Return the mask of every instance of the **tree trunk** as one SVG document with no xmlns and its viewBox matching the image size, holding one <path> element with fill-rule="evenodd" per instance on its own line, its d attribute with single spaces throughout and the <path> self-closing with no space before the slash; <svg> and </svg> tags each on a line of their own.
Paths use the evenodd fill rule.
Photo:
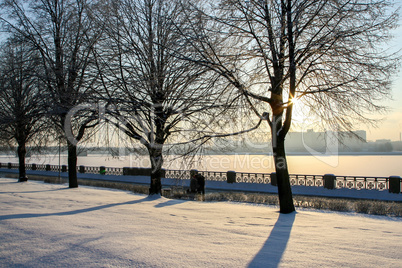
<svg viewBox="0 0 402 268">
<path fill-rule="evenodd" d="M 149 149 L 150 158 L 151 164 L 151 182 L 149 191 L 149 195 L 159 195 L 161 194 L 162 184 L 161 185 L 162 170 L 163 160 L 162 149 L 157 148 L 159 149 Z"/>
<path fill-rule="evenodd" d="M 271 127 L 273 155 L 274 159 L 277 181 L 278 193 L 280 209 L 280 213 L 290 213 L 296 211 L 293 202 L 292 193 L 285 150 L 285 135 L 282 131 L 282 105 L 282 100 L 279 100 L 278 104 L 273 106 L 273 111 L 274 115 Z"/>
<path fill-rule="evenodd" d="M 76 188 L 78 187 L 77 170 L 77 146 L 69 141 L 70 140 L 67 140 L 68 148 L 68 168 L 69 184 L 69 188 Z"/>
<path fill-rule="evenodd" d="M 280 209 L 280 213 L 290 213 L 296 211 L 293 202 L 292 193 L 287 163 L 286 159 L 285 146 L 285 139 L 281 137 L 276 136 L 276 139 L 273 139 L 273 153 L 276 173 L 278 190 L 279 201 Z M 273 136 L 277 133 L 273 132 Z"/>
<path fill-rule="evenodd" d="M 19 182 L 23 182 L 28 180 L 27 176 L 26 175 L 25 161 L 26 151 L 25 143 L 21 143 L 18 145 L 17 152 L 19 160 Z"/>
</svg>

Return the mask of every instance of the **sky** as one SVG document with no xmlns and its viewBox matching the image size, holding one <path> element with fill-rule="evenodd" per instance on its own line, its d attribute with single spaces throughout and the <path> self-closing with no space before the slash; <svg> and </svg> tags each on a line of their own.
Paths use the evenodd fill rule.
<svg viewBox="0 0 402 268">
<path fill-rule="evenodd" d="M 125 191 L 87 187 L 69 189 L 67 185 L 58 185 L 32 181 L 17 183 L 15 179 L 0 178 L 0 267 L 360 267 L 400 267 L 402 242 L 401 218 L 350 213 L 339 213 L 307 209 L 298 209 L 297 213 L 279 214 L 276 206 L 228 202 L 201 202 L 150 197 Z"/>
<path fill-rule="evenodd" d="M 367 117 L 377 120 L 376 126 L 368 126 L 364 125 L 356 126 L 356 130 L 365 130 L 366 132 L 367 141 L 374 141 L 382 139 L 386 139 L 394 141 L 400 141 L 402 138 L 402 64 L 397 73 L 392 78 L 392 90 L 390 98 L 387 100 L 377 103 L 388 108 L 388 112 L 381 114 L 372 114 Z M 399 27 L 392 32 L 394 39 L 385 46 L 390 49 L 391 52 L 399 51 L 399 55 L 402 55 L 402 0 L 398 0 L 396 6 L 400 8 L 399 12 L 400 16 L 399 21 Z M 310 129 L 314 129 L 315 131 L 319 131 L 316 127 L 316 122 L 310 122 L 308 117 L 301 115 L 296 112 L 293 118 L 292 127 L 291 131 L 300 131 L 304 132 Z M 299 109 L 303 109 L 301 106 Z"/>
<path fill-rule="evenodd" d="M 381 122 L 379 123 L 377 128 L 362 128 L 367 131 L 367 140 L 388 139 L 395 141 L 396 140 L 401 140 L 402 130 L 402 66 L 401 66 L 397 75 L 393 78 L 392 95 L 392 100 L 382 103 L 388 106 L 390 110 L 387 114 L 383 115 L 378 115 L 374 117 L 381 120 Z M 399 28 L 394 31 L 395 39 L 390 43 L 390 47 L 395 51 L 400 50 L 402 54 L 402 0 L 397 1 L 397 6 L 401 7 L 400 12 L 399 24 Z"/>
</svg>

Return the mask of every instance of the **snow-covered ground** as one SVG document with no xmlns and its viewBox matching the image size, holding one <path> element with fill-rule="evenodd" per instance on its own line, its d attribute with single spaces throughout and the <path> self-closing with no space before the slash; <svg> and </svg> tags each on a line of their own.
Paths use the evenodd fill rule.
<svg viewBox="0 0 402 268">
<path fill-rule="evenodd" d="M 25 183 L 17 183 L 15 179 L 0 179 L 0 267 L 277 267 L 402 267 L 402 219 L 358 214 L 301 210 L 291 215 L 280 215 L 276 207 L 261 205 L 221 202 L 201 202 L 153 198 L 124 191 L 85 187 L 70 189 L 65 185 L 56 185 L 30 181 Z"/>
</svg>

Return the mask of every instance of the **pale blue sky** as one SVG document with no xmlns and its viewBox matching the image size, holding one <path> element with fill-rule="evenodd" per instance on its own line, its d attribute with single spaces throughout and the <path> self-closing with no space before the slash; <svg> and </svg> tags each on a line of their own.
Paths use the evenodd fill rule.
<svg viewBox="0 0 402 268">
<path fill-rule="evenodd" d="M 393 90 L 392 95 L 393 100 L 384 103 L 391 109 L 389 113 L 385 115 L 379 115 L 375 118 L 382 118 L 382 123 L 378 124 L 378 128 L 364 128 L 367 132 L 367 139 L 370 140 L 383 139 L 400 140 L 402 131 L 402 65 L 398 73 L 395 78 L 392 89 Z M 391 44 L 390 44 L 393 50 L 401 50 L 402 54 L 402 0 L 400 0 L 398 4 L 401 8 L 400 13 L 400 19 L 399 21 L 400 27 L 394 32 L 395 38 Z"/>
</svg>

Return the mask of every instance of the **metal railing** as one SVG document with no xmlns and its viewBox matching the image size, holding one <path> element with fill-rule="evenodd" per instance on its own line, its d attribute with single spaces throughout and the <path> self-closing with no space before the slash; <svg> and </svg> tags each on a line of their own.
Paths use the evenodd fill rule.
<svg viewBox="0 0 402 268">
<path fill-rule="evenodd" d="M 239 183 L 251 183 L 268 184 L 272 182 L 271 179 L 271 174 L 269 173 L 252 173 L 236 172 L 236 182 Z"/>
<path fill-rule="evenodd" d="M 380 190 L 388 190 L 389 188 L 389 178 L 387 177 L 367 177 L 347 176 L 336 176 L 336 188 L 360 189 L 364 189 L 373 190 L 373 189 Z"/>
<path fill-rule="evenodd" d="M 311 186 L 322 187 L 324 184 L 323 177 L 325 176 L 321 175 L 310 175 L 294 174 L 290 174 L 290 182 L 293 187 L 293 185 L 306 186 Z"/>
<path fill-rule="evenodd" d="M 378 191 L 388 190 L 394 192 L 401 192 L 402 179 L 398 176 L 388 177 L 349 176 L 321 175 L 290 174 L 290 185 L 296 186 L 324 187 L 330 189 L 341 189 L 339 188 L 355 189 L 380 190 Z M 231 171 L 225 172 L 203 171 L 197 171 L 208 181 L 217 181 L 233 183 L 268 184 L 276 185 L 276 177 L 275 173 L 257 173 L 237 172 Z M 139 175 L 150 174 L 150 169 L 138 168 L 126 168 L 95 166 L 82 166 L 77 166 L 77 172 L 81 173 L 111 175 Z M 26 169 L 31 170 L 60 172 L 68 172 L 66 164 L 61 166 L 45 164 L 26 164 Z M 164 170 L 163 177 L 180 181 L 181 180 L 190 180 L 190 170 Z M 0 168 L 18 169 L 19 165 L 15 163 L 0 163 Z M 235 179 L 232 181 L 228 180 L 231 175 Z M 141 173 L 136 174 L 140 169 Z M 393 180 L 391 188 L 391 179 Z M 126 171 L 131 169 L 131 172 Z M 328 181 L 330 186 L 328 188 Z"/>
</svg>

